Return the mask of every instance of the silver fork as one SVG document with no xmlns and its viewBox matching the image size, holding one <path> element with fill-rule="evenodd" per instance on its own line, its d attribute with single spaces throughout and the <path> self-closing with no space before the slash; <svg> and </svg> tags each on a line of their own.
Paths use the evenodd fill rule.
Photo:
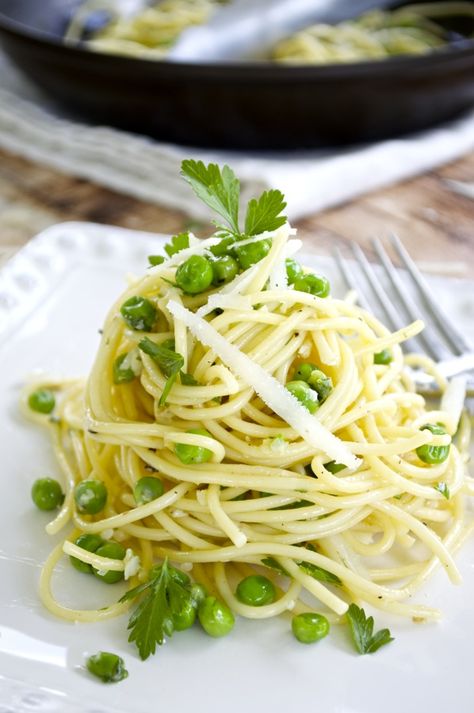
<svg viewBox="0 0 474 713">
<path fill-rule="evenodd" d="M 404 275 L 394 267 L 380 240 L 374 238 L 372 242 L 381 269 L 376 271 L 358 244 L 352 243 L 351 248 L 358 267 L 366 279 L 366 288 L 362 289 L 350 266 L 344 259 L 339 249 L 334 248 L 334 256 L 341 274 L 348 288 L 357 291 L 359 303 L 365 308 L 383 315 L 382 319 L 392 330 L 398 330 L 411 321 L 422 319 L 426 326 L 421 334 L 405 343 L 404 349 L 411 352 L 424 353 L 436 362 L 441 373 L 447 378 L 465 374 L 467 378 L 467 390 L 469 396 L 474 396 L 474 347 L 452 322 L 433 295 L 431 290 L 418 268 L 397 236 L 392 234 L 391 242 L 406 271 Z M 434 391 L 434 381 L 420 370 L 415 370 L 412 375 L 419 391 Z"/>
</svg>

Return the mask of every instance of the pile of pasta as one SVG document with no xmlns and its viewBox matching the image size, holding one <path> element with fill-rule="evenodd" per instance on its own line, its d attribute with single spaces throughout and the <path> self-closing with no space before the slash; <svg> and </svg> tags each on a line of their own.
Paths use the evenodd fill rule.
<svg viewBox="0 0 474 713">
<path fill-rule="evenodd" d="M 267 256 L 222 288 L 194 296 L 185 294 L 173 284 L 177 267 L 194 254 L 204 254 L 218 239 L 198 241 L 133 281 L 112 308 L 104 324 L 100 347 L 87 381 L 48 381 L 41 384 L 56 391 L 58 406 L 55 418 L 32 416 L 49 429 L 65 484 L 65 504 L 46 530 L 51 534 L 66 532 L 44 566 L 40 597 L 51 612 L 72 620 L 99 620 L 122 613 L 127 603 L 91 611 L 70 609 L 56 600 L 51 589 L 52 572 L 63 554 L 75 555 L 100 570 L 122 570 L 132 585 L 144 580 L 153 564 L 166 558 L 227 603 L 240 616 L 258 618 L 314 610 L 315 602 L 337 620 L 352 602 L 363 602 L 383 610 L 423 620 L 438 618 L 439 610 L 415 602 L 413 597 L 440 566 L 454 584 L 461 580 L 453 555 L 473 529 L 466 503 L 474 488 L 467 471 L 470 420 L 461 414 L 463 401 L 423 357 L 404 357 L 400 344 L 423 329 L 419 321 L 394 334 L 355 303 L 354 294 L 342 299 L 296 291 L 286 282 L 285 261 L 299 246 L 287 224 L 264 237 L 272 242 Z M 131 329 L 120 313 L 121 304 L 137 295 L 152 302 L 159 320 L 146 337 L 158 346 L 171 338 L 193 383 L 174 382 L 164 406 L 159 404 L 167 378 L 153 358 L 137 348 L 145 333 Z M 332 390 L 313 415 L 284 387 L 302 362 L 316 364 L 332 380 Z M 259 607 L 245 605 L 235 597 L 235 582 L 256 571 L 273 579 L 279 595 L 273 603 Z M 85 516 L 76 509 L 73 492 L 79 482 L 91 478 L 103 481 L 109 491 L 106 509 L 98 515 Z M 96 533 L 124 544 L 128 551 L 125 560 L 105 560 L 72 544 L 80 533 Z M 445 396 L 429 411 L 424 397 L 415 391 L 408 366 L 429 369 Z M 133 496 L 134 484 L 150 473 L 160 477 L 165 493 L 147 504 L 137 505 Z M 176 456 L 176 443 L 200 446 L 212 452 L 208 463 L 184 463 Z M 415 450 L 426 445 L 450 446 L 448 458 L 439 464 L 422 463 Z M 114 362 L 125 353 L 136 377 L 127 383 L 114 383 Z M 442 423 L 446 432 L 440 436 L 422 427 L 428 423 Z M 390 363 L 374 364 L 374 355 L 389 349 Z M 328 576 L 316 577 L 300 566 L 302 560 Z M 208 435 L 188 432 L 204 428 Z"/>
<path fill-rule="evenodd" d="M 404 7 L 394 11 L 373 10 L 356 19 L 347 21 L 334 25 L 320 23 L 312 25 L 278 43 L 272 53 L 273 59 L 287 63 L 328 64 L 380 59 L 400 55 L 420 55 L 445 46 L 448 40 L 445 30 L 432 19 L 456 12 L 456 3 L 441 3 L 425 5 L 416 5 Z M 467 4 L 461 3 L 464 13 L 472 12 L 472 8 L 467 9 Z"/>
<path fill-rule="evenodd" d="M 130 17 L 122 17 L 118 15 L 102 29 L 96 32 L 92 38 L 87 41 L 88 46 L 95 51 L 155 59 L 163 59 L 185 29 L 206 23 L 220 4 L 221 0 L 164 0 Z M 106 9 L 107 3 L 102 0 L 86 0 L 72 20 L 66 35 L 67 40 L 81 39 L 91 12 Z"/>
</svg>

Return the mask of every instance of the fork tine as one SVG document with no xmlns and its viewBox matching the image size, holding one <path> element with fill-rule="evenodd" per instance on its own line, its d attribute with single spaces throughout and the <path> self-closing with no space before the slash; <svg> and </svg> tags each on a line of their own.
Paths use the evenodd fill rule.
<svg viewBox="0 0 474 713">
<path fill-rule="evenodd" d="M 352 251 L 368 282 L 380 305 L 392 329 L 396 330 L 400 329 L 403 325 L 398 315 L 386 293 L 373 269 L 359 245 L 355 243 L 351 244 Z"/>
<path fill-rule="evenodd" d="M 375 250 L 398 298 L 410 319 L 414 321 L 421 318 L 416 304 L 406 293 L 405 287 L 397 271 L 393 265 L 379 240 L 374 239 L 372 242 Z M 423 345 L 428 355 L 436 361 L 439 361 L 448 356 L 448 352 L 439 340 L 434 339 L 427 328 L 417 336 Z"/>
<path fill-rule="evenodd" d="M 404 265 L 412 277 L 424 303 L 427 311 L 437 326 L 441 334 L 456 354 L 461 355 L 464 353 L 474 351 L 474 347 L 452 324 L 449 319 L 440 307 L 434 300 L 425 279 L 410 256 L 397 235 L 391 234 L 391 240 Z"/>
<path fill-rule="evenodd" d="M 335 247 L 333 250 L 333 255 L 334 257 L 340 272 L 348 289 L 354 290 L 357 294 L 359 304 L 365 309 L 369 311 L 370 307 L 365 295 L 357 284 L 350 272 L 339 248 Z"/>
</svg>

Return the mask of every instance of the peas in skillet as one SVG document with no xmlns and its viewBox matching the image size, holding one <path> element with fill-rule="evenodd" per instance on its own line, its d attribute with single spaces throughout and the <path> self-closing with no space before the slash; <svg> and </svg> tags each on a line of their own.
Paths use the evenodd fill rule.
<svg viewBox="0 0 474 713">
<path fill-rule="evenodd" d="M 208 259 L 200 255 L 193 255 L 181 265 L 177 269 L 175 277 L 176 284 L 187 294 L 193 295 L 201 293 L 205 291 L 211 286 L 214 275 L 211 263 Z"/>
<path fill-rule="evenodd" d="M 51 478 L 43 478 L 35 481 L 32 487 L 31 494 L 33 502 L 40 510 L 47 511 L 51 511 L 56 509 L 61 506 L 64 500 L 64 495 L 58 481 Z"/>
</svg>

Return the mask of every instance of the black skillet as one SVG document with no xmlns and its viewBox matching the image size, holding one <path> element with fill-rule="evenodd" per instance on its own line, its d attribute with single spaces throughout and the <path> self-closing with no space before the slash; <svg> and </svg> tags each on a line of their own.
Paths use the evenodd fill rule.
<svg viewBox="0 0 474 713">
<path fill-rule="evenodd" d="M 64 45 L 61 39 L 66 17 L 77 0 L 0 0 L 0 38 L 4 49 L 24 72 L 58 102 L 81 118 L 147 134 L 160 139 L 189 145 L 241 149 L 297 149 L 377 140 L 419 130 L 456 116 L 474 104 L 474 41 L 456 42 L 442 50 L 418 57 L 402 57 L 379 61 L 317 67 L 292 67 L 270 64 L 235 64 L 227 65 L 181 64 L 106 55 Z M 474 19 L 463 19 L 460 31 L 467 35 L 474 31 Z"/>
</svg>

